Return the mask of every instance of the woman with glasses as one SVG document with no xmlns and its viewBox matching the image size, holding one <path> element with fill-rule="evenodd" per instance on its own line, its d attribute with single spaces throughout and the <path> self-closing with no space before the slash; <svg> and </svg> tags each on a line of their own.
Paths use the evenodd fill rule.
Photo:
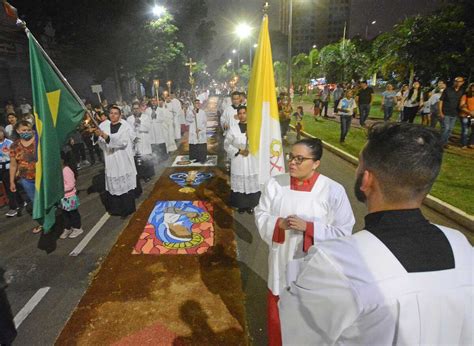
<svg viewBox="0 0 474 346">
<path fill-rule="evenodd" d="M 288 263 L 294 259 L 303 257 L 310 247 L 315 243 L 351 234 L 355 221 L 348 197 L 343 186 L 318 172 L 322 151 L 322 142 L 318 139 L 303 139 L 294 144 L 288 156 L 289 174 L 284 174 L 271 178 L 263 190 L 259 204 L 255 210 L 256 223 L 262 238 L 269 246 L 268 309 L 268 323 L 269 345 L 281 344 L 280 323 L 277 304 L 280 292 L 287 286 L 286 277 L 286 268 Z"/>
</svg>

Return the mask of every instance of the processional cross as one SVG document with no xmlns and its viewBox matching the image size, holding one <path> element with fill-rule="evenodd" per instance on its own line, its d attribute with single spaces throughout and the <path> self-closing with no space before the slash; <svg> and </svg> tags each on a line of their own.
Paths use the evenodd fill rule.
<svg viewBox="0 0 474 346">
<path fill-rule="evenodd" d="M 192 58 L 189 58 L 189 62 L 185 63 L 185 66 L 189 66 L 189 82 L 191 85 L 191 90 L 194 90 L 194 84 L 193 71 L 193 67 L 198 64 L 195 62 L 193 62 Z"/>
</svg>

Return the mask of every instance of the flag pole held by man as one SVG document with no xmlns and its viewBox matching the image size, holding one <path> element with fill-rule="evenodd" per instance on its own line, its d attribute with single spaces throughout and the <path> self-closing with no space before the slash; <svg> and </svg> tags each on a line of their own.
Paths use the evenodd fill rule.
<svg viewBox="0 0 474 346">
<path fill-rule="evenodd" d="M 285 168 L 277 102 L 275 91 L 275 85 L 271 46 L 269 34 L 268 16 L 265 12 L 263 19 L 259 36 L 258 45 L 253 64 L 251 78 L 249 82 L 248 95 L 248 135 L 250 155 L 254 156 L 257 160 L 259 169 L 259 181 L 260 185 L 265 184 L 271 176 L 277 175 L 285 173 Z"/>
<path fill-rule="evenodd" d="M 35 184 L 36 191 L 33 203 L 33 218 L 41 223 L 45 232 L 49 231 L 55 223 L 56 206 L 64 195 L 64 191 L 60 150 L 70 134 L 74 131 L 83 118 L 85 107 L 63 77 L 58 75 L 58 71 L 29 30 L 25 29 L 29 42 L 30 63 L 32 83 L 34 111 L 38 139 Z"/>
</svg>

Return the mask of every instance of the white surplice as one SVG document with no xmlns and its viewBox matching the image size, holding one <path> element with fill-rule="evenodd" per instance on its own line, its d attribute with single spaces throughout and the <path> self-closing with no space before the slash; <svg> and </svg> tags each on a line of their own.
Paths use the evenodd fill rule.
<svg viewBox="0 0 474 346">
<path fill-rule="evenodd" d="M 260 191 L 258 172 L 258 165 L 256 157 L 252 155 L 245 157 L 240 154 L 236 156 L 239 150 L 243 150 L 248 147 L 247 134 L 241 132 L 239 125 L 238 124 L 231 127 L 227 132 L 224 143 L 224 148 L 231 160 L 231 191 L 248 194 L 258 192 Z"/>
<path fill-rule="evenodd" d="M 239 123 L 239 119 L 237 117 L 237 108 L 236 108 L 231 104 L 225 108 L 221 116 L 220 120 L 222 129 L 225 130 Z"/>
<path fill-rule="evenodd" d="M 279 307 L 284 345 L 473 345 L 473 291 L 473 249 L 465 237 L 458 231 L 440 226 L 436 226 L 444 233 L 450 244 L 454 255 L 455 269 L 419 272 L 408 272 L 388 248 L 374 235 L 367 231 L 358 232 L 352 236 L 336 239 L 313 246 L 300 266 L 300 274 L 290 287 L 281 293 Z"/>
<path fill-rule="evenodd" d="M 173 116 L 174 132 L 175 139 L 181 139 L 181 125 L 183 121 L 183 115 L 184 113 L 182 109 L 181 104 L 179 100 L 174 98 L 170 102 L 166 104 L 166 106 L 171 112 Z"/>
<path fill-rule="evenodd" d="M 133 115 L 128 117 L 127 121 L 135 131 L 137 136 L 138 140 L 135 146 L 135 150 L 136 154 L 143 155 L 152 155 L 152 150 L 151 146 L 152 142 L 152 122 L 150 116 L 146 113 L 142 113 L 138 119 Z"/>
<path fill-rule="evenodd" d="M 351 234 L 355 221 L 349 200 L 343 186 L 327 177 L 320 174 L 310 192 L 291 190 L 289 174 L 283 174 L 271 178 L 263 189 L 259 204 L 255 210 L 255 216 L 257 227 L 262 238 L 269 246 L 269 276 L 267 285 L 274 295 L 279 295 L 282 289 L 286 288 L 286 266 L 291 259 L 304 257 L 303 246 L 304 235 L 302 232 L 287 230 L 284 244 L 274 243 L 272 240 L 276 223 L 279 217 L 285 218 L 293 214 L 308 222 L 314 222 L 314 243 Z"/>
<path fill-rule="evenodd" d="M 164 120 L 164 113 L 159 109 L 161 108 L 157 107 L 148 107 L 145 112 L 151 119 L 152 128 L 151 129 L 151 144 L 161 144 L 166 143 L 166 137 L 164 127 L 165 118 Z"/>
<path fill-rule="evenodd" d="M 160 116 L 162 120 L 163 135 L 165 140 L 167 151 L 168 153 L 173 152 L 178 149 L 175 142 L 174 125 L 173 115 L 171 111 L 167 108 L 166 104 L 162 107 L 157 108 L 160 112 Z"/>
<path fill-rule="evenodd" d="M 207 143 L 207 116 L 206 112 L 201 109 L 196 113 L 193 109 L 188 109 L 186 116 L 186 121 L 189 126 L 189 144 L 203 144 Z M 197 128 L 200 132 L 198 134 Z"/>
<path fill-rule="evenodd" d="M 119 196 L 128 192 L 136 188 L 136 179 L 137 171 L 135 166 L 134 157 L 133 143 L 136 137 L 134 130 L 126 120 L 120 120 L 121 125 L 117 133 L 111 134 L 110 121 L 106 120 L 99 125 L 99 128 L 111 137 L 108 144 L 101 136 L 98 141 L 100 148 L 104 151 L 105 173 L 105 179 L 106 189 L 110 194 Z"/>
</svg>

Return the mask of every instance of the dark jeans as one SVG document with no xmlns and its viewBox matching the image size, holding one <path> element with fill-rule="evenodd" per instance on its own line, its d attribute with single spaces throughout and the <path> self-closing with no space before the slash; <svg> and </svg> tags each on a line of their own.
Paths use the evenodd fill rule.
<svg viewBox="0 0 474 346">
<path fill-rule="evenodd" d="M 364 126 L 367 119 L 369 117 L 371 106 L 370 104 L 361 104 L 359 105 L 360 119 L 360 125 L 363 126 Z"/>
<path fill-rule="evenodd" d="M 341 99 L 335 99 L 334 102 L 334 107 L 333 111 L 335 115 L 337 112 L 338 106 Z"/>
<path fill-rule="evenodd" d="M 91 164 L 94 164 L 96 161 L 96 154 L 99 161 L 102 162 L 102 153 L 100 148 L 98 145 L 94 145 L 92 140 L 90 136 L 84 136 L 83 139 L 89 153 L 90 159 Z"/>
<path fill-rule="evenodd" d="M 351 126 L 352 116 L 350 115 L 341 115 L 340 124 L 341 132 L 340 136 L 340 140 L 342 143 L 345 139 L 348 133 Z"/>
<path fill-rule="evenodd" d="M 325 117 L 329 116 L 328 115 L 328 106 L 329 102 L 327 101 L 321 101 L 321 114 Z"/>
<path fill-rule="evenodd" d="M 431 128 L 435 128 L 438 122 L 442 122 L 440 120 L 437 112 L 432 112 L 431 115 L 430 126 Z"/>
<path fill-rule="evenodd" d="M 23 201 L 20 194 L 18 190 L 14 193 L 10 191 L 9 169 L 3 168 L 0 168 L 0 177 L 3 183 L 9 202 L 9 208 L 13 210 L 18 208 L 23 205 Z M 1 167 L 1 163 L 0 166 Z"/>
<path fill-rule="evenodd" d="M 80 229 L 81 227 L 81 217 L 79 212 L 78 209 L 69 211 L 64 210 L 62 211 L 63 215 L 64 225 L 64 229 L 69 229 L 73 228 Z"/>
<path fill-rule="evenodd" d="M 472 145 L 474 142 L 474 138 L 472 126 L 473 125 L 473 121 L 471 118 L 463 117 L 464 118 L 460 118 L 461 122 L 461 146 L 464 147 L 468 145 Z M 470 135 L 469 136 L 469 131 L 471 131 Z"/>
<path fill-rule="evenodd" d="M 394 107 L 392 106 L 383 106 L 384 116 L 384 121 L 389 121 L 393 114 Z"/>
<path fill-rule="evenodd" d="M 456 120 L 457 120 L 457 116 L 451 116 L 445 115 L 443 119 L 442 120 L 442 133 L 441 138 L 444 144 L 448 144 L 447 143 L 452 132 L 455 126 Z"/>
<path fill-rule="evenodd" d="M 417 106 L 413 107 L 404 107 L 403 114 L 402 122 L 406 122 L 413 123 L 419 108 L 420 107 Z"/>
</svg>

